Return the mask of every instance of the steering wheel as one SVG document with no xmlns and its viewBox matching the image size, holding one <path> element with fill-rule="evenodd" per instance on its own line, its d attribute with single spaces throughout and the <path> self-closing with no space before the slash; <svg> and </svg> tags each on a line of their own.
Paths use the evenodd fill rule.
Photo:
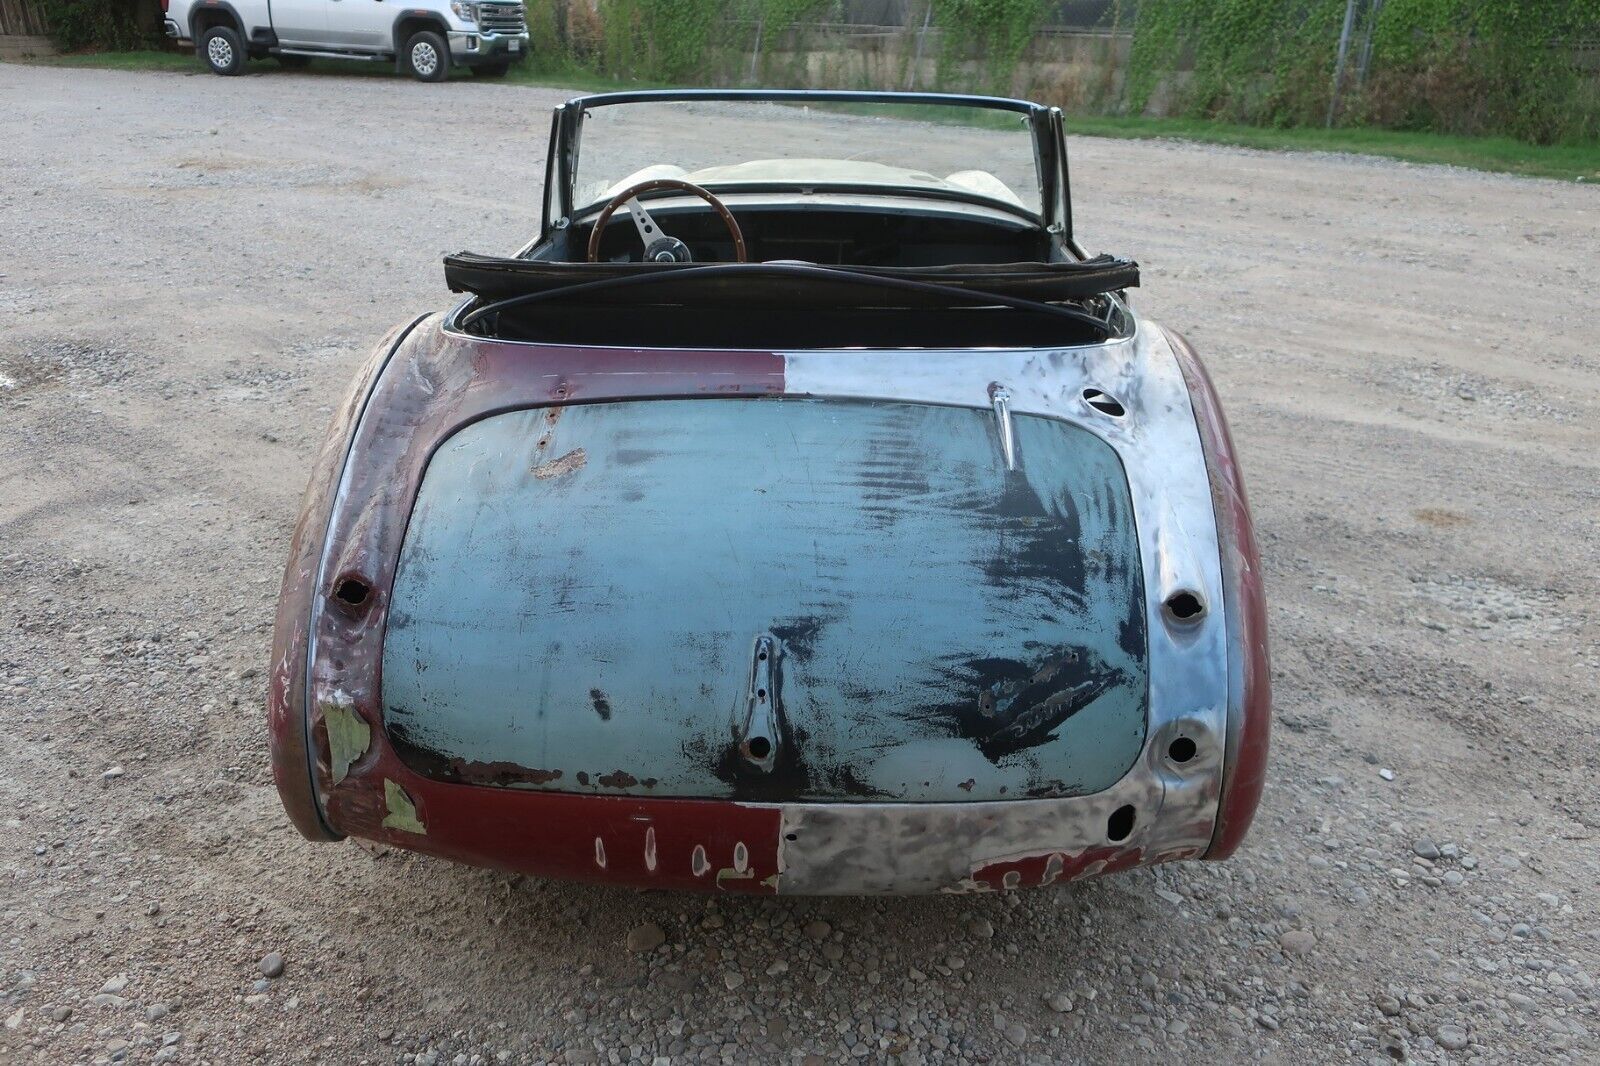
<svg viewBox="0 0 1600 1066">
<path fill-rule="evenodd" d="M 619 192 L 610 199 L 597 217 L 588 241 L 587 262 L 598 262 L 602 235 L 612 215 L 626 204 L 644 247 L 644 262 L 691 262 L 692 258 L 686 243 L 664 234 L 636 197 L 643 193 L 667 188 L 691 194 L 705 201 L 721 218 L 732 238 L 737 263 L 747 263 L 746 248 L 741 229 L 729 210 L 719 199 L 707 190 L 689 182 L 670 178 L 657 178 L 638 183 Z"/>
</svg>

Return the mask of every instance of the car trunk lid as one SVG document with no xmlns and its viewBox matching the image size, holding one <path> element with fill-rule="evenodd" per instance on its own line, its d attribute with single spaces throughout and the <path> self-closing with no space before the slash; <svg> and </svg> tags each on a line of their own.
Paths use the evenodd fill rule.
<svg viewBox="0 0 1600 1066">
<path fill-rule="evenodd" d="M 562 791 L 782 801 L 960 801 L 1088 794 L 1112 785 L 1136 761 L 1145 737 L 1148 679 L 1144 591 L 1128 480 L 1111 445 L 1067 421 L 963 407 L 777 397 L 613 402 L 508 412 L 479 420 L 444 441 L 430 462 L 416 500 L 394 583 L 382 666 L 386 729 L 405 761 L 427 775 L 469 783 Z"/>
</svg>

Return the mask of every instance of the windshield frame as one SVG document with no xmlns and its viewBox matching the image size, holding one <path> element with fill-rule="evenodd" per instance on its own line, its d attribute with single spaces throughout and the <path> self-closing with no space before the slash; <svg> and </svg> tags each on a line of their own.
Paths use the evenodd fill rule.
<svg viewBox="0 0 1600 1066">
<path fill-rule="evenodd" d="M 576 97 L 554 108 L 548 152 L 540 241 L 548 239 L 552 230 L 565 228 L 582 215 L 599 212 L 601 203 L 575 208 L 579 152 L 585 113 L 596 108 L 640 103 L 725 101 L 734 102 L 907 104 L 967 107 L 1020 114 L 1026 119 L 1033 146 L 1042 212 L 1005 204 L 985 196 L 886 186 L 829 188 L 829 192 L 858 192 L 922 199 L 952 199 L 1014 214 L 1071 243 L 1072 233 L 1069 185 L 1061 109 L 1018 99 L 957 94 L 824 90 L 736 89 L 683 89 L 627 91 Z M 786 183 L 763 183 L 763 192 L 786 191 L 792 187 Z M 740 188 L 729 192 L 751 192 L 756 188 Z"/>
</svg>

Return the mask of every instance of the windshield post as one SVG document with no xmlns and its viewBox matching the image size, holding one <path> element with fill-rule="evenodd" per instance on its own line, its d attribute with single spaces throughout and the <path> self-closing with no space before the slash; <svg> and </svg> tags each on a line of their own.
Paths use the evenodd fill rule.
<svg viewBox="0 0 1600 1066">
<path fill-rule="evenodd" d="M 1030 134 L 1033 138 L 1040 205 L 1041 222 L 1047 232 L 1057 232 L 1059 223 L 1058 196 L 1058 171 L 1055 147 L 1051 134 L 1048 110 L 1042 107 L 1033 107 L 1028 116 Z"/>
<path fill-rule="evenodd" d="M 557 178 L 557 166 L 561 148 L 565 139 L 563 135 L 563 117 L 569 105 L 561 104 L 553 109 L 551 128 L 547 152 L 544 186 L 542 192 L 542 209 L 540 241 L 548 240 L 557 216 L 555 212 L 555 201 L 565 187 L 565 181 Z"/>
<path fill-rule="evenodd" d="M 1063 111 L 1058 107 L 1051 107 L 1050 111 L 1049 136 L 1054 146 L 1057 163 L 1054 169 L 1058 176 L 1059 187 L 1054 206 L 1058 212 L 1062 238 L 1070 247 L 1075 245 L 1070 188 L 1069 162 L 1065 142 Z"/>
</svg>

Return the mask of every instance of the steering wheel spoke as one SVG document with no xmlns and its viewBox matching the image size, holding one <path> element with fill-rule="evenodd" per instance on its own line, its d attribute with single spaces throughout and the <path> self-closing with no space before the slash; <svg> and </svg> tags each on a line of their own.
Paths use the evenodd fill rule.
<svg viewBox="0 0 1600 1066">
<path fill-rule="evenodd" d="M 596 219 L 588 241 L 587 260 L 592 263 L 599 261 L 599 250 L 604 231 L 617 210 L 625 206 L 644 247 L 644 260 L 650 262 L 692 262 L 687 244 L 664 233 L 640 201 L 639 196 L 646 192 L 667 189 L 689 193 L 705 201 L 722 219 L 733 240 L 736 262 L 743 263 L 747 261 L 745 244 L 742 232 L 728 208 L 712 193 L 692 183 L 675 179 L 658 178 L 639 183 L 617 193 L 605 205 Z"/>
<path fill-rule="evenodd" d="M 640 202 L 637 196 L 629 199 L 625 205 L 632 219 L 637 230 L 642 244 L 646 247 L 650 246 L 657 238 L 666 236 Z"/>
</svg>

